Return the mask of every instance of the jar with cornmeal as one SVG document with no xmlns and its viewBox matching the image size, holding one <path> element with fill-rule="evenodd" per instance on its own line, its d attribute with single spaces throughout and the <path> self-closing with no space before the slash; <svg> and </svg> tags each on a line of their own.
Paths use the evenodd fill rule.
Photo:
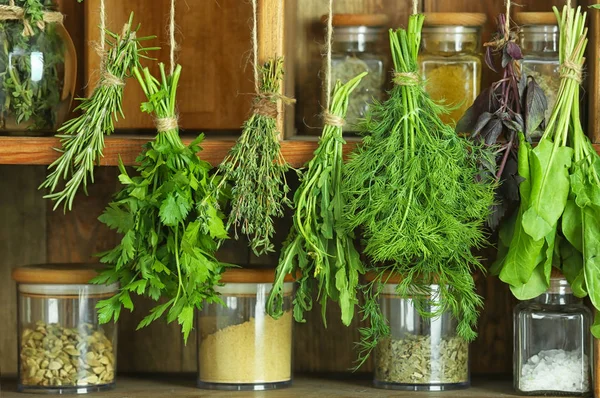
<svg viewBox="0 0 600 398">
<path fill-rule="evenodd" d="M 482 27 L 486 21 L 486 15 L 478 13 L 426 13 L 419 57 L 419 65 L 422 76 L 426 82 L 426 89 L 432 99 L 442 103 L 449 108 L 449 113 L 440 115 L 443 122 L 454 126 L 472 104 L 480 91 L 482 64 L 483 57 L 482 52 L 481 33 Z"/>
<path fill-rule="evenodd" d="M 208 389 L 231 390 L 270 390 L 289 386 L 292 382 L 292 315 L 293 281 L 292 276 L 287 276 L 283 285 L 283 314 L 276 320 L 266 313 L 266 304 L 275 276 L 275 270 L 264 270 L 235 268 L 227 270 L 222 277 L 223 286 L 214 287 L 221 297 L 221 303 L 206 303 L 198 316 L 198 387 Z"/>
</svg>

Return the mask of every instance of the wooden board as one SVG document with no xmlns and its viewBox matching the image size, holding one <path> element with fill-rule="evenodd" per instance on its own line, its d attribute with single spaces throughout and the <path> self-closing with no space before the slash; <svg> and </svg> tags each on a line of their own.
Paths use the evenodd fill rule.
<svg viewBox="0 0 600 398">
<path fill-rule="evenodd" d="M 588 123 L 587 125 L 589 138 L 595 143 L 600 143 L 600 10 L 588 10 L 589 26 L 588 39 L 589 37 L 588 52 L 586 57 L 587 67 L 587 83 L 588 105 Z M 600 4 L 600 0 L 584 0 L 583 3 L 587 5 L 596 4 Z"/>
<path fill-rule="evenodd" d="M 46 262 L 46 213 L 45 204 L 37 188 L 42 182 L 45 175 L 44 167 L 26 166 L 0 166 L 0 221 L 0 285 L 0 367 L 0 374 L 14 374 L 17 369 L 17 303 L 16 286 L 10 276 L 12 268 L 23 265 L 41 263 Z"/>
<path fill-rule="evenodd" d="M 408 392 L 374 389 L 369 381 L 360 376 L 344 380 L 328 378 L 302 377 L 295 377 L 292 387 L 268 392 L 237 392 L 202 390 L 195 388 L 194 375 L 189 377 L 147 378 L 121 378 L 117 380 L 117 389 L 92 395 L 96 397 L 117 398 L 127 397 L 132 398 L 181 398 L 201 396 L 207 398 L 234 397 L 238 398 L 265 397 L 290 398 L 323 398 L 421 398 L 425 396 L 429 398 L 490 398 L 511 397 L 515 396 L 510 382 L 499 380 L 475 380 L 472 387 L 468 389 L 442 392 Z M 15 381 L 4 381 L 2 385 L 3 391 L 2 398 L 34 398 L 40 396 L 35 394 L 20 394 L 15 392 Z"/>
<path fill-rule="evenodd" d="M 251 66 L 247 61 L 250 48 L 250 37 L 249 20 L 251 13 L 249 2 L 236 0 L 200 1 L 177 1 L 177 40 L 179 47 L 177 60 L 183 67 L 178 93 L 178 102 L 181 126 L 188 129 L 231 130 L 240 128 L 249 111 L 253 89 Z M 166 29 L 169 11 L 170 0 L 106 0 L 107 25 L 110 30 L 119 32 L 129 17 L 131 11 L 135 12 L 135 21 L 141 23 L 140 36 L 158 35 L 158 39 L 146 43 L 163 47 L 152 55 L 160 61 L 168 63 L 169 49 Z M 151 116 L 139 112 L 140 103 L 146 99 L 134 80 L 128 80 L 123 108 L 126 118 L 117 124 L 117 128 L 153 128 Z M 85 0 L 86 41 L 98 41 L 99 0 Z M 87 92 L 94 88 L 99 66 L 99 57 L 93 50 L 93 46 L 89 46 L 85 55 L 85 80 L 90 83 Z M 152 67 L 155 74 L 158 68 Z"/>
</svg>

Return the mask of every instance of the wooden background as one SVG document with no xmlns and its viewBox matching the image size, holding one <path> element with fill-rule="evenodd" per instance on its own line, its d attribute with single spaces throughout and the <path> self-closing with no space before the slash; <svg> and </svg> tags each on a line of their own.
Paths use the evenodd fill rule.
<svg viewBox="0 0 600 398">
<path fill-rule="evenodd" d="M 10 279 L 10 268 L 20 265 L 43 262 L 91 262 L 92 254 L 113 246 L 118 238 L 95 221 L 118 187 L 116 168 L 102 167 L 97 170 L 96 180 L 87 197 L 79 197 L 73 211 L 65 215 L 60 211 L 53 212 L 50 203 L 43 200 L 37 188 L 44 179 L 45 169 L 40 166 L 0 166 L 0 254 L 0 374 L 8 375 L 16 373 L 16 295 L 14 283 Z M 250 67 L 244 70 L 249 49 L 249 4 L 240 0 L 181 0 L 178 17 L 180 46 L 179 61 L 185 66 L 179 97 L 183 126 L 190 130 L 203 129 L 225 132 L 236 130 L 246 117 L 250 97 L 243 94 L 252 91 Z M 120 324 L 119 367 L 120 372 L 194 372 L 196 367 L 194 338 L 184 347 L 178 328 L 160 323 L 134 333 L 135 327 L 149 305 L 138 300 L 136 314 L 125 314 Z M 300 132 L 312 132 L 308 126 L 318 126 L 320 90 L 320 51 L 323 31 L 318 18 L 327 11 L 323 0 L 299 0 L 297 8 L 288 12 L 292 40 L 291 70 L 298 101 L 296 112 L 297 125 Z M 485 298 L 486 307 L 480 318 L 479 338 L 472 346 L 472 371 L 477 374 L 509 374 L 512 368 L 512 330 L 511 313 L 515 302 L 506 286 L 494 278 L 477 275 L 478 290 Z M 325 331 L 320 320 L 320 308 L 316 307 L 305 324 L 295 326 L 295 369 L 301 372 L 347 372 L 354 360 L 353 344 L 357 339 L 358 320 L 349 328 L 342 327 L 337 309 L 332 304 L 328 309 L 329 329 Z M 79 83 L 83 93 L 90 80 L 92 86 L 98 59 L 87 41 L 96 39 L 97 0 L 86 0 L 86 7 L 71 0 L 60 0 L 61 9 L 67 16 L 66 23 L 80 55 Z M 132 8 L 142 25 L 141 35 L 158 34 L 160 44 L 165 45 L 166 0 L 107 0 L 109 28 L 118 30 Z M 387 12 L 392 18 L 390 26 L 406 25 L 409 1 L 387 0 L 335 0 L 335 12 Z M 484 41 L 489 38 L 495 16 L 503 9 L 502 0 L 426 0 L 421 4 L 424 11 L 484 12 L 489 16 Z M 275 266 L 277 255 L 260 258 L 251 257 L 244 244 L 232 242 L 220 252 L 222 260 L 244 264 Z M 150 120 L 138 112 L 140 92 L 128 88 L 125 110 L 127 118 L 120 127 L 144 130 L 153 126 Z M 548 11 L 550 6 L 564 4 L 559 0 L 521 0 L 522 9 L 529 11 Z M 278 241 L 287 233 L 287 222 L 283 220 Z M 155 54 L 166 62 L 166 49 Z M 369 363 L 362 370 L 371 370 Z M 494 252 L 486 253 L 493 258 Z"/>
</svg>

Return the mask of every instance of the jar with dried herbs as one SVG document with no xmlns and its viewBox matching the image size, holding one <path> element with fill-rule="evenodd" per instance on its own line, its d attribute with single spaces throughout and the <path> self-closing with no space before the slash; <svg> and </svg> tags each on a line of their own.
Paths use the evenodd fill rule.
<svg viewBox="0 0 600 398">
<path fill-rule="evenodd" d="M 472 104 L 480 91 L 482 64 L 481 28 L 486 21 L 486 15 L 477 13 L 426 13 L 422 36 L 421 48 L 418 60 L 422 76 L 426 83 L 426 90 L 432 99 L 444 103 L 448 108 L 450 112 L 439 116 L 443 122 L 454 126 Z"/>
<path fill-rule="evenodd" d="M 221 295 L 222 303 L 207 303 L 201 311 L 198 320 L 198 387 L 206 389 L 233 390 L 269 390 L 290 386 L 292 382 L 292 315 L 293 281 L 291 275 L 285 276 L 283 287 L 283 315 L 276 320 L 266 313 L 266 304 L 275 276 L 274 269 L 236 269 L 225 270 L 221 282 L 225 285 L 214 288 Z"/>
<path fill-rule="evenodd" d="M 112 297 L 117 290 L 118 284 L 108 286 L 88 284 L 97 274 L 95 265 L 71 264 L 66 265 L 48 264 L 34 266 L 18 267 L 13 270 L 12 277 L 17 282 L 18 300 L 18 339 L 19 347 L 18 388 L 20 392 L 61 394 L 98 392 L 113 388 L 115 384 L 117 329 L 115 324 L 99 325 L 96 306 L 100 300 Z"/>
<path fill-rule="evenodd" d="M 422 312 L 434 313 L 439 310 L 439 285 L 428 285 L 429 296 L 425 299 L 407 298 L 399 297 L 396 292 L 400 278 L 392 276 L 382 288 L 380 299 L 380 308 L 390 326 L 390 335 L 379 342 L 375 352 L 375 364 L 374 385 L 379 388 L 418 391 L 438 391 L 467 388 L 470 384 L 469 357 L 469 343 L 456 334 L 457 321 L 446 311 L 433 318 L 421 317 Z"/>
<path fill-rule="evenodd" d="M 521 12 L 516 14 L 515 20 L 521 27 L 519 34 L 519 42 L 523 55 L 521 62 L 522 71 L 525 77 L 532 77 L 544 91 L 548 102 L 548 107 L 546 111 L 546 121 L 550 118 L 552 110 L 555 104 L 560 86 L 559 38 L 560 34 L 555 14 L 551 12 Z"/>
<path fill-rule="evenodd" d="M 383 29 L 389 20 L 385 14 L 334 14 L 332 20 L 334 29 L 332 47 L 331 74 L 333 83 L 339 80 L 344 83 L 365 72 L 369 73 L 362 80 L 349 99 L 348 110 L 346 117 L 346 124 L 343 128 L 343 132 L 358 132 L 357 125 L 364 116 L 373 100 L 380 101 L 384 98 L 386 78 L 386 59 L 381 49 L 381 40 Z M 321 18 L 323 23 L 327 23 L 327 14 Z"/>
<path fill-rule="evenodd" d="M 77 68 L 77 58 L 72 40 L 62 23 L 63 17 L 57 10 L 54 0 L 0 0 L 0 5 L 11 6 L 22 10 L 24 17 L 18 17 L 12 13 L 4 13 L 0 19 L 0 106 L 0 134 L 33 135 L 53 134 L 68 117 L 75 91 Z"/>
</svg>

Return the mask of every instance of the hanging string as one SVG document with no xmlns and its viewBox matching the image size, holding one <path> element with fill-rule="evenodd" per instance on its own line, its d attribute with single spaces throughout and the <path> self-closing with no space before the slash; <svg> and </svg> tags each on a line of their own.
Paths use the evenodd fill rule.
<svg viewBox="0 0 600 398">
<path fill-rule="evenodd" d="M 419 5 L 418 0 L 413 0 L 412 5 L 413 5 L 413 9 L 412 14 L 414 15 L 418 14 L 418 7 Z"/>
<path fill-rule="evenodd" d="M 258 17 L 257 4 L 257 0 L 252 0 L 253 14 L 252 42 L 254 78 L 255 88 L 256 95 L 260 94 L 259 70 L 258 65 L 258 23 L 257 21 Z"/>
<path fill-rule="evenodd" d="M 99 51 L 102 57 L 104 57 L 106 43 L 106 13 L 105 0 L 100 0 L 100 36 Z"/>
<path fill-rule="evenodd" d="M 23 30 L 22 35 L 25 37 L 32 37 L 35 33 L 31 24 L 26 15 L 24 8 L 17 6 L 14 0 L 10 0 L 8 5 L 0 5 L 0 21 L 19 20 L 23 22 Z M 42 20 L 36 22 L 36 26 L 44 32 L 46 23 L 63 23 L 63 16 L 61 12 L 47 11 L 43 11 Z"/>
<path fill-rule="evenodd" d="M 509 40 L 510 38 L 510 18 L 511 20 L 510 14 L 511 4 L 511 0 L 506 0 L 506 9 L 505 28 L 505 40 Z"/>
<path fill-rule="evenodd" d="M 170 49 L 170 74 L 172 75 L 174 71 L 175 67 L 175 53 L 177 50 L 177 45 L 175 37 L 175 13 L 176 9 L 175 4 L 176 0 L 171 0 L 170 15 L 169 29 Z"/>
<path fill-rule="evenodd" d="M 327 111 L 330 109 L 331 102 L 332 88 L 332 48 L 333 26 L 333 0 L 329 0 L 329 5 L 327 21 L 327 28 L 326 51 L 326 102 L 325 107 Z"/>
</svg>

